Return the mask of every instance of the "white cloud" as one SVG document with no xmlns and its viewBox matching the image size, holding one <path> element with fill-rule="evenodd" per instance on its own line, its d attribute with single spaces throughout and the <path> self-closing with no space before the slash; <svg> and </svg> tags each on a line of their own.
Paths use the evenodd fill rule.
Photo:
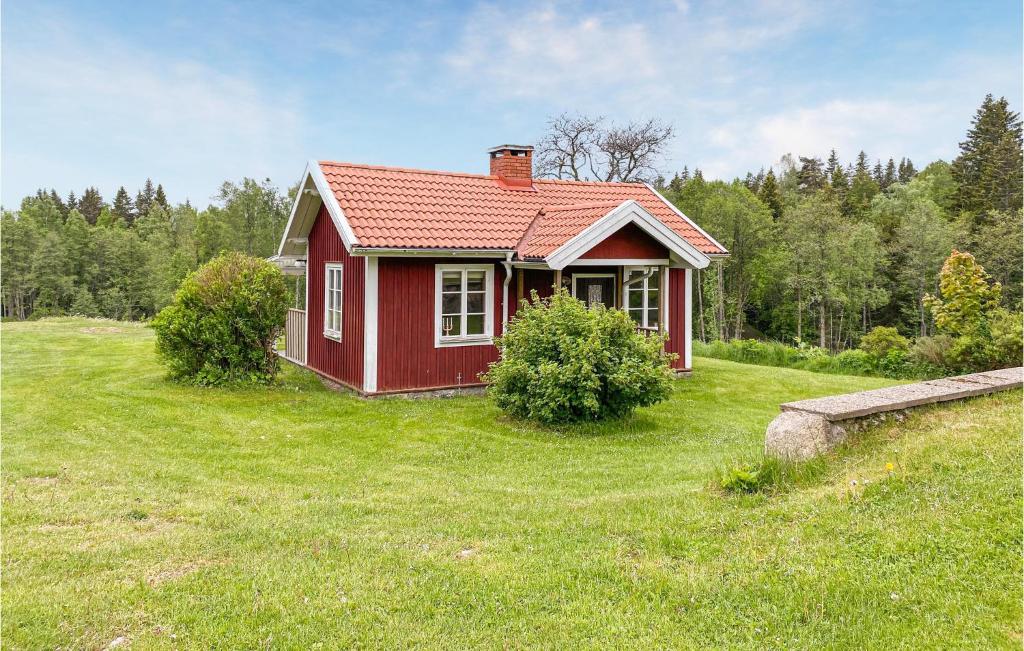
<svg viewBox="0 0 1024 651">
<path fill-rule="evenodd" d="M 158 59 L 106 36 L 83 41 L 66 25 L 52 22 L 38 25 L 34 36 L 6 43 L 4 63 L 4 205 L 60 179 L 63 191 L 97 184 L 108 199 L 119 184 L 137 188 L 148 175 L 165 185 L 172 201 L 187 198 L 204 206 L 221 181 L 245 174 L 289 182 L 304 159 L 296 145 L 302 126 L 299 110 L 282 95 L 271 97 L 244 74 L 219 71 L 203 63 L 186 59 Z"/>
</svg>

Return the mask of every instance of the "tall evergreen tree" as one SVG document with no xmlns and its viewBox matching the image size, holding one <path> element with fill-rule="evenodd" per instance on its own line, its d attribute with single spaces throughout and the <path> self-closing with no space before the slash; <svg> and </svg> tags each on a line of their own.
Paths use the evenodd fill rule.
<svg viewBox="0 0 1024 651">
<path fill-rule="evenodd" d="M 825 172 L 826 176 L 830 179 L 834 176 L 836 170 L 841 168 L 841 163 L 834 147 L 831 151 L 826 163 Z"/>
<path fill-rule="evenodd" d="M 883 180 L 880 186 L 881 190 L 885 190 L 898 181 L 896 166 L 894 160 L 890 157 L 887 162 L 883 176 Z"/>
<path fill-rule="evenodd" d="M 880 188 L 884 181 L 884 170 L 879 160 L 876 160 L 876 164 L 874 166 L 872 170 L 872 178 Z"/>
<path fill-rule="evenodd" d="M 147 178 L 143 188 L 137 194 L 135 202 L 135 211 L 136 219 L 145 216 L 149 211 L 155 199 L 156 192 L 151 179 Z"/>
<path fill-rule="evenodd" d="M 996 101 L 990 93 L 985 98 L 972 121 L 966 140 L 960 143 L 960 154 L 952 163 L 952 173 L 959 186 L 956 201 L 958 209 L 980 216 L 992 210 L 1009 211 L 1019 209 L 1022 204 L 1024 180 L 1022 176 L 1022 126 L 1020 114 L 1011 110 L 1005 96 Z"/>
<path fill-rule="evenodd" d="M 79 202 L 73 190 L 70 191 L 67 199 L 65 203 L 67 213 L 78 208 L 78 204 Z"/>
<path fill-rule="evenodd" d="M 158 184 L 154 195 L 154 199 L 155 203 L 161 206 L 165 210 L 169 209 L 169 205 L 162 184 Z"/>
<path fill-rule="evenodd" d="M 123 221 L 130 226 L 135 220 L 134 204 L 127 191 L 122 185 L 118 190 L 113 201 L 112 208 L 112 214 L 117 218 Z"/>
<path fill-rule="evenodd" d="M 55 205 L 62 215 L 62 219 L 66 221 L 69 211 L 67 206 L 56 191 L 55 189 L 51 189 L 49 196 L 51 202 Z"/>
<path fill-rule="evenodd" d="M 901 158 L 898 170 L 898 181 L 901 183 L 906 183 L 913 179 L 916 176 L 917 172 L 912 162 L 909 158 Z"/>
<path fill-rule="evenodd" d="M 776 222 L 781 219 L 783 212 L 783 201 L 773 169 L 769 168 L 759 189 L 758 196 L 763 203 L 768 206 L 771 211 L 773 219 Z"/>
<path fill-rule="evenodd" d="M 679 175 L 683 183 L 684 183 L 690 180 L 691 176 L 687 166 L 684 165 L 684 167 L 682 171 Z"/>
<path fill-rule="evenodd" d="M 78 202 L 77 209 L 85 218 L 90 225 L 95 225 L 100 213 L 104 206 L 104 202 L 98 190 L 94 187 L 88 187 L 85 191 L 80 202 Z"/>
</svg>

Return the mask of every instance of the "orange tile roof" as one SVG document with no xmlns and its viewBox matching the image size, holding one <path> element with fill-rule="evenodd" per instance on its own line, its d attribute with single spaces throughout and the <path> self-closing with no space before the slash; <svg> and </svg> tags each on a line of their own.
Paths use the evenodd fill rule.
<svg viewBox="0 0 1024 651">
<path fill-rule="evenodd" d="M 610 201 L 580 205 L 558 206 L 542 208 L 522 238 L 517 248 L 518 256 L 523 259 L 530 258 L 544 258 L 564 244 L 570 239 L 599 220 L 621 203 Z"/>
<path fill-rule="evenodd" d="M 417 170 L 321 161 L 320 168 L 362 248 L 404 248 L 515 249 L 542 208 L 555 209 L 560 217 L 542 220 L 549 240 L 566 229 L 598 218 L 623 201 L 632 198 L 703 253 L 726 253 L 723 249 L 678 214 L 645 185 L 633 183 L 606 183 L 535 179 L 532 189 L 505 186 L 496 176 Z M 590 206 L 611 204 L 601 215 L 593 216 L 597 210 L 567 211 L 557 209 L 566 206 Z"/>
</svg>

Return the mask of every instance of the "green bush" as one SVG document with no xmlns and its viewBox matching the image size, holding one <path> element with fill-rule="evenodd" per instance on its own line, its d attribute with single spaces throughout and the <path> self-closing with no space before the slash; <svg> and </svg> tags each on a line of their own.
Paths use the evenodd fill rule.
<svg viewBox="0 0 1024 651">
<path fill-rule="evenodd" d="M 854 375 L 860 375 L 871 374 L 875 369 L 871 356 L 866 351 L 858 349 L 851 349 L 840 352 L 834 357 L 835 363 L 841 371 L 841 372 Z"/>
<path fill-rule="evenodd" d="M 525 303 L 497 342 L 501 355 L 499 361 L 492 364 L 483 378 L 491 384 L 489 391 L 499 407 L 517 417 L 532 419 L 546 424 L 565 423 L 623 416 L 642 406 L 652 405 L 668 397 L 671 391 L 671 361 L 677 356 L 663 352 L 664 337 L 637 333 L 634 323 L 626 313 L 598 305 L 590 309 L 561 288 L 551 298 L 539 300 L 534 292 L 531 302 Z"/>
<path fill-rule="evenodd" d="M 173 302 L 155 317 L 152 324 L 157 336 L 157 352 L 169 368 L 171 378 L 202 385 L 212 385 L 230 382 L 269 383 L 279 368 L 273 344 L 284 322 L 288 306 L 286 285 L 281 271 L 267 261 L 236 252 L 221 255 L 186 277 L 174 297 Z"/>
<path fill-rule="evenodd" d="M 992 365 L 996 367 L 1012 367 L 1021 366 L 1024 355 L 1024 323 L 1020 312 L 1012 312 L 1001 308 L 994 311 L 990 317 L 990 328 L 992 341 L 991 348 L 991 357 Z"/>
<path fill-rule="evenodd" d="M 898 332 L 895 327 L 877 326 L 863 336 L 860 342 L 860 348 L 877 360 L 882 361 L 892 350 L 906 352 L 909 348 L 909 341 Z"/>
<path fill-rule="evenodd" d="M 911 362 L 919 366 L 937 369 L 939 375 L 943 374 L 947 369 L 951 368 L 951 357 L 950 353 L 953 343 L 952 337 L 942 334 L 929 337 L 920 337 L 916 339 L 909 352 Z"/>
</svg>

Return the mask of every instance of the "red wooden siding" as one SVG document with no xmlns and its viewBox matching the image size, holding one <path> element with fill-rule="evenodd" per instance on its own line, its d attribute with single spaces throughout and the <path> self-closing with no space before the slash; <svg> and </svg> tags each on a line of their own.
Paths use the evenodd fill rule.
<svg viewBox="0 0 1024 651">
<path fill-rule="evenodd" d="M 630 223 L 606 238 L 581 256 L 580 258 L 595 259 L 668 259 L 667 249 L 634 224 Z"/>
<path fill-rule="evenodd" d="M 473 263 L 471 260 L 398 258 L 380 258 L 378 269 L 378 391 L 389 391 L 457 386 L 460 382 L 464 385 L 479 384 L 478 374 L 485 371 L 489 363 L 497 359 L 498 353 L 496 346 L 486 345 L 434 348 L 435 264 Z M 502 294 L 505 273 L 503 265 L 495 263 L 493 296 L 494 334 L 500 335 Z M 511 300 L 515 297 L 514 275 L 509 288 Z"/>
<path fill-rule="evenodd" d="M 308 350 L 307 365 L 323 374 L 361 391 L 363 384 L 364 294 L 365 284 L 365 259 L 349 255 L 324 206 L 322 206 L 308 238 L 307 272 L 308 276 L 308 301 L 307 324 Z M 340 343 L 323 335 L 325 266 L 329 261 L 343 264 L 343 286 L 342 337 Z"/>
<path fill-rule="evenodd" d="M 669 320 L 668 324 L 669 330 L 669 339 L 665 346 L 666 351 L 677 353 L 679 357 L 673 364 L 673 368 L 680 369 L 685 369 L 684 351 L 685 343 L 685 315 L 690 306 L 686 305 L 685 286 L 685 269 L 670 268 L 669 273 Z"/>
</svg>

